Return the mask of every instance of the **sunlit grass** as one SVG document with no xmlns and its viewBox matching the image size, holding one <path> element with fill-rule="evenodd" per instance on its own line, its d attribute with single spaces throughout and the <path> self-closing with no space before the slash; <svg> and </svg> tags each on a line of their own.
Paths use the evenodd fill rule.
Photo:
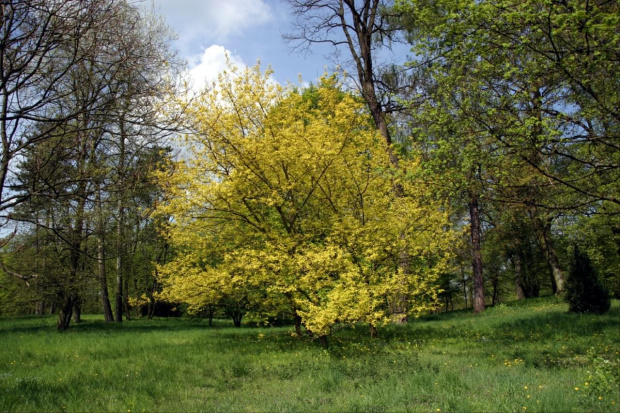
<svg viewBox="0 0 620 413">
<path fill-rule="evenodd" d="M 249 325 L 237 330 L 222 320 L 212 328 L 200 320 L 182 319 L 138 320 L 116 325 L 104 325 L 97 316 L 89 316 L 84 323 L 64 333 L 54 332 L 54 318 L 0 319 L 0 410 L 7 411 L 416 411 L 424 412 L 471 411 L 592 411 L 609 412 L 618 411 L 618 389 L 605 388 L 603 381 L 614 375 L 592 364 L 592 353 L 618 368 L 620 345 L 619 321 L 620 307 L 617 300 L 609 313 L 601 316 L 568 314 L 565 304 L 552 297 L 494 307 L 481 315 L 459 312 L 421 318 L 405 326 L 388 326 L 380 330 L 380 338 L 371 341 L 365 326 L 336 330 L 326 351 L 316 342 L 293 337 L 292 328 L 260 328 Z"/>
</svg>

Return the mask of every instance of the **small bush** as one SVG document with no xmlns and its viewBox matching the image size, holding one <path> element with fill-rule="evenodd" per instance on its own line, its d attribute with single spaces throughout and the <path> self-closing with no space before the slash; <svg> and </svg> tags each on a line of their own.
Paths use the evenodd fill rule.
<svg viewBox="0 0 620 413">
<path fill-rule="evenodd" d="M 565 300 L 569 305 L 569 311 L 573 312 L 582 313 L 590 312 L 600 314 L 604 313 L 609 310 L 611 303 L 609 293 L 605 286 L 602 283 L 588 256 L 575 247 L 573 264 L 566 282 L 565 290 L 566 288 Z"/>
</svg>

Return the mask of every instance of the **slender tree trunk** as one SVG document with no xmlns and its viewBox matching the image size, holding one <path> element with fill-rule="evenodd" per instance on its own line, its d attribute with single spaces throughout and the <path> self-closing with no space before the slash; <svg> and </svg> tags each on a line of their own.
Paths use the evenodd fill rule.
<svg viewBox="0 0 620 413">
<path fill-rule="evenodd" d="M 301 328 L 302 318 L 297 314 L 296 313 L 294 318 L 295 322 L 295 330 L 298 337 L 302 337 L 303 335 Z"/>
<path fill-rule="evenodd" d="M 471 245 L 474 288 L 474 297 L 473 301 L 474 313 L 479 313 L 485 310 L 484 291 L 484 283 L 482 263 L 481 242 L 481 227 L 478 200 L 477 195 L 472 195 L 469 203 L 470 221 Z"/>
<path fill-rule="evenodd" d="M 63 298 L 63 302 L 62 304 L 57 322 L 57 330 L 61 331 L 65 330 L 69 327 L 71 319 L 73 307 L 73 298 L 69 293 Z"/>
<path fill-rule="evenodd" d="M 380 1 L 375 0 L 363 3 L 360 10 L 356 6 L 355 1 L 347 1 L 341 2 L 341 8 L 348 7 L 351 13 L 351 24 L 347 23 L 344 13 L 339 15 L 341 26 L 352 56 L 355 63 L 362 96 L 368 107 L 376 127 L 386 141 L 389 158 L 390 162 L 394 168 L 399 169 L 398 156 L 394 151 L 385 111 L 377 95 L 377 87 L 374 74 L 372 50 L 373 31 L 380 12 Z M 392 298 L 390 302 L 391 321 L 398 324 L 406 323 L 408 319 L 407 315 L 408 311 L 407 278 L 410 271 L 410 257 L 406 251 L 402 251 L 399 255 L 398 267 L 402 281 L 403 292 Z M 394 183 L 394 191 L 397 197 L 405 196 L 402 185 Z M 401 238 L 404 238 L 404 234 L 400 234 Z"/>
<path fill-rule="evenodd" d="M 466 310 L 468 307 L 468 297 L 467 284 L 467 280 L 465 272 L 462 264 L 461 263 L 460 267 L 462 279 L 463 292 L 464 296 L 465 308 Z"/>
<path fill-rule="evenodd" d="M 125 275 L 124 280 L 124 284 L 123 307 L 125 312 L 125 316 L 127 320 L 131 320 L 131 311 L 130 313 L 131 308 L 129 302 L 129 275 L 127 275 L 131 272 L 127 272 Z"/>
<path fill-rule="evenodd" d="M 73 306 L 72 315 L 72 319 L 73 323 L 77 324 L 81 323 L 81 303 L 79 299 L 80 298 L 76 299 Z"/>
<path fill-rule="evenodd" d="M 123 190 L 122 186 L 124 182 L 123 177 L 124 171 L 125 149 L 125 144 L 124 127 L 121 121 L 121 129 L 119 145 L 118 187 L 117 214 L 117 226 L 116 230 L 117 234 L 116 247 L 116 281 L 115 304 L 115 316 L 116 322 L 122 322 L 124 300 L 124 296 L 123 285 L 124 287 L 123 272 L 124 244 L 123 234 L 124 222 Z"/>
<path fill-rule="evenodd" d="M 525 298 L 525 294 L 522 279 L 523 281 L 523 267 L 521 257 L 519 253 L 515 253 L 512 257 L 513 268 L 514 270 L 515 292 L 518 300 L 522 300 Z"/>
<path fill-rule="evenodd" d="M 69 326 L 73 312 L 73 308 L 77 301 L 78 295 L 76 284 L 78 280 L 78 273 L 80 266 L 80 260 L 82 252 L 82 240 L 84 224 L 84 213 L 86 201 L 86 184 L 83 179 L 78 185 L 76 193 L 80 196 L 75 213 L 75 222 L 71 232 L 70 257 L 69 273 L 63 289 L 62 305 L 57 323 L 57 330 L 66 330 Z"/>
<path fill-rule="evenodd" d="M 213 306 L 209 306 L 208 309 L 208 324 L 209 326 L 213 326 L 214 309 Z"/>
<path fill-rule="evenodd" d="M 319 337 L 319 341 L 321 344 L 325 349 L 329 348 L 329 344 L 328 339 L 326 335 L 323 335 Z"/>
<path fill-rule="evenodd" d="M 116 267 L 116 279 L 115 302 L 115 321 L 121 323 L 123 316 L 123 271 L 122 273 L 123 265 L 123 253 L 122 242 L 123 244 L 122 233 L 123 220 L 122 217 L 122 201 L 119 199 L 117 226 Z"/>
<path fill-rule="evenodd" d="M 102 308 L 105 322 L 108 323 L 114 321 L 112 310 L 109 297 L 107 278 L 105 263 L 105 232 L 103 215 L 100 191 L 97 191 L 96 197 L 98 220 L 97 253 L 98 275 L 100 283 L 100 291 L 102 303 Z"/>
<path fill-rule="evenodd" d="M 549 219 L 544 222 L 538 215 L 536 211 L 534 213 L 534 224 L 537 231 L 539 239 L 549 267 L 550 268 L 552 289 L 553 293 L 557 295 L 562 294 L 564 287 L 564 273 L 560 265 L 558 256 L 551 238 L 551 220 Z"/>
</svg>

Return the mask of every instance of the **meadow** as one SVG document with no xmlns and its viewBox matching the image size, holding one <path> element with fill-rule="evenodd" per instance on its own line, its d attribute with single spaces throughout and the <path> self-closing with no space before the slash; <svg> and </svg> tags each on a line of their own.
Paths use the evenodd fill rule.
<svg viewBox="0 0 620 413">
<path fill-rule="evenodd" d="M 210 327 L 205 320 L 187 318 L 126 321 L 120 325 L 103 323 L 98 315 L 86 316 L 84 322 L 61 334 L 54 330 L 54 316 L 0 319 L 0 411 L 113 411 L 117 412 L 246 411 L 406 411 L 417 412 L 484 411 L 537 412 L 619 412 L 620 302 L 614 300 L 611 311 L 603 315 L 567 313 L 567 305 L 553 297 L 496 305 L 479 316 L 463 311 L 421 317 L 404 326 L 389 325 L 379 329 L 379 338 L 369 339 L 367 326 L 334 330 L 328 350 L 308 338 L 295 338 L 292 327 L 268 327 L 249 322 L 238 328 L 222 319 Z"/>
</svg>

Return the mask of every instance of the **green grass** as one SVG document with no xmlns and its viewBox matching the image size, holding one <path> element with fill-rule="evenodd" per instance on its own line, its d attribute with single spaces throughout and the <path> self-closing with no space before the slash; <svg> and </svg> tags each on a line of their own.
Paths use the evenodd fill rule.
<svg viewBox="0 0 620 413">
<path fill-rule="evenodd" d="M 467 312 L 457 312 L 420 318 L 405 326 L 388 326 L 381 329 L 379 339 L 369 340 L 367 327 L 341 329 L 332 335 L 329 350 L 321 348 L 318 343 L 293 337 L 291 328 L 260 328 L 247 325 L 237 330 L 222 320 L 214 328 L 199 320 L 180 319 L 138 320 L 116 325 L 106 325 L 96 316 L 89 316 L 84 323 L 63 333 L 54 332 L 54 317 L 0 319 L 0 411 L 113 411 L 121 412 L 162 411 L 439 411 L 489 411 L 618 412 L 620 403 L 617 384 L 620 346 L 620 304 L 615 301 L 610 312 L 602 316 L 569 314 L 565 304 L 552 297 L 498 306 L 477 317 Z"/>
</svg>

